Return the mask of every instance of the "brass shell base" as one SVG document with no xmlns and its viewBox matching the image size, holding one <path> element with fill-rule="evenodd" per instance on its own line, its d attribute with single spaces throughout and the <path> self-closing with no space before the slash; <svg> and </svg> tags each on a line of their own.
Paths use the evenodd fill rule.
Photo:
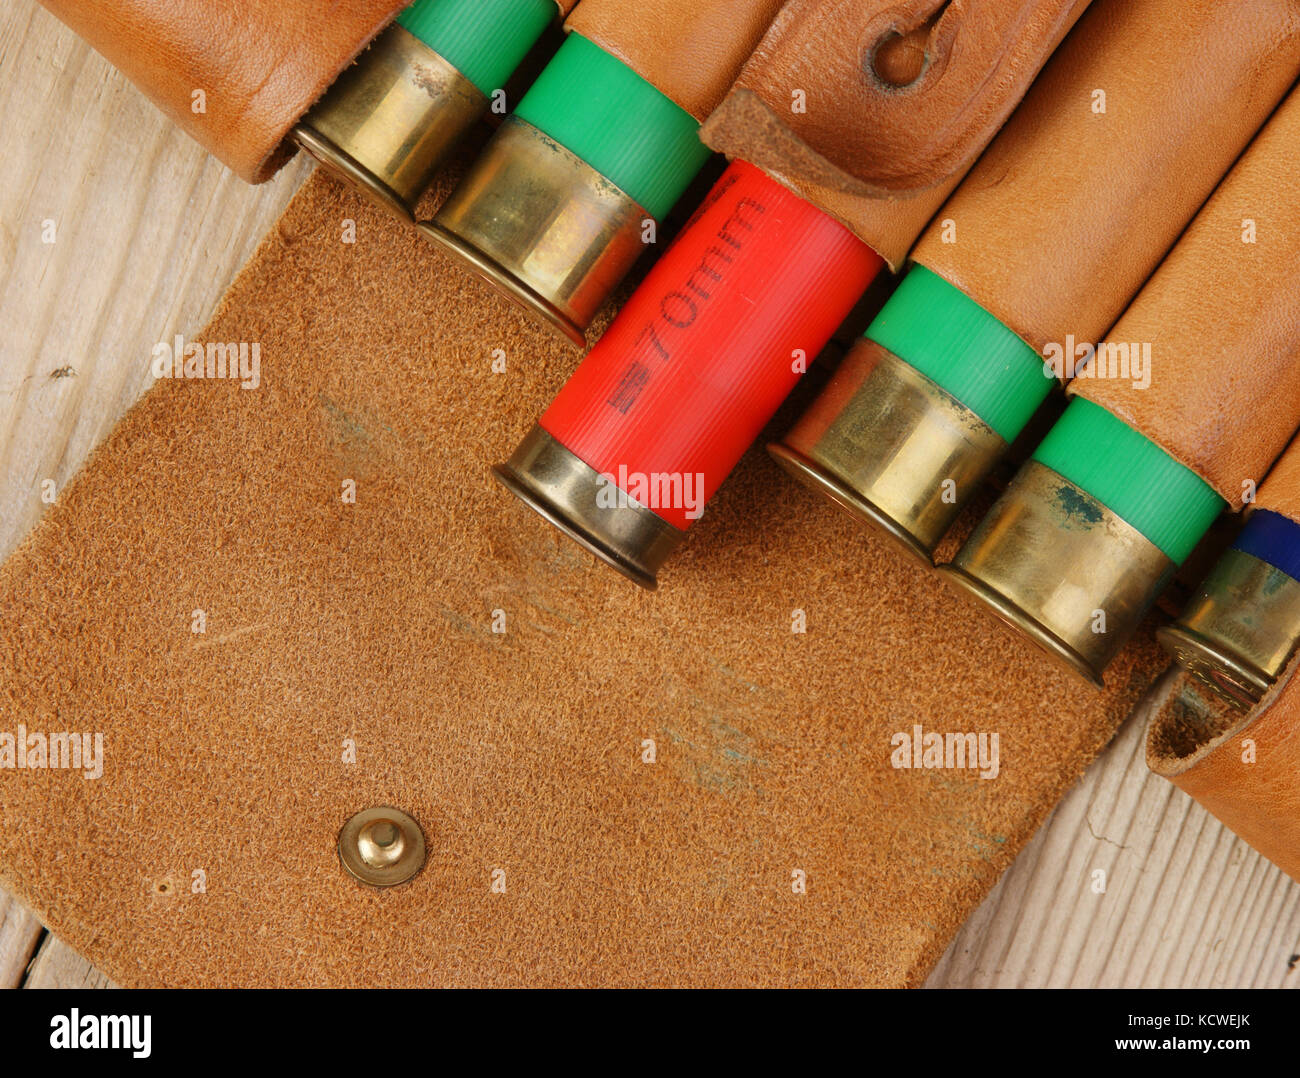
<svg viewBox="0 0 1300 1078">
<path fill-rule="evenodd" d="M 567 340 L 580 347 L 586 347 L 585 327 L 581 327 L 559 307 L 529 287 L 512 272 L 496 262 L 482 251 L 441 226 L 436 219 L 428 222 L 417 222 L 416 228 L 433 242 L 460 261 L 472 272 L 525 312 L 539 319 Z"/>
<path fill-rule="evenodd" d="M 809 488 L 820 492 L 851 515 L 897 541 L 903 549 L 927 566 L 933 566 L 932 548 L 925 544 L 891 516 L 856 491 L 843 485 L 839 478 L 822 467 L 815 461 L 783 443 L 769 443 L 766 450 L 786 472 Z"/>
<path fill-rule="evenodd" d="M 454 143 L 485 113 L 489 99 L 448 61 L 396 23 L 380 34 L 354 65 L 346 69 L 294 129 L 293 139 L 325 168 L 405 223 L 413 222 L 415 205 Z"/>
<path fill-rule="evenodd" d="M 1106 506 L 1050 468 L 1030 460 L 949 564 L 940 568 L 941 575 L 960 592 L 971 596 L 1063 666 L 1097 687 L 1102 687 L 1105 667 L 1131 635 L 1177 568 L 1167 555 Z"/>
<path fill-rule="evenodd" d="M 826 387 L 782 441 L 767 449 L 795 477 L 822 493 L 862 521 L 900 542 L 906 550 L 930 565 L 935 547 L 1007 447 L 1002 438 L 961 402 L 877 342 L 864 337 L 856 343 Z"/>
<path fill-rule="evenodd" d="M 503 294 L 579 346 L 585 345 L 585 331 L 599 308 L 643 252 L 642 228 L 649 215 L 635 200 L 576 155 L 527 122 L 509 116 L 431 222 L 421 225 L 421 230 Z"/>
<path fill-rule="evenodd" d="M 1100 674 L 1080 652 L 1028 614 L 1023 609 L 977 577 L 950 563 L 937 567 L 942 579 L 959 591 L 975 599 L 1019 635 L 1023 635 L 1059 664 L 1079 676 L 1098 689 L 1105 688 Z"/>
<path fill-rule="evenodd" d="M 364 195 L 372 203 L 407 224 L 414 222 L 414 208 L 397 192 L 376 175 L 319 132 L 303 122 L 294 128 L 293 140 L 320 165 L 333 175 Z"/>
<path fill-rule="evenodd" d="M 633 502 L 627 505 L 601 506 L 599 496 L 609 493 L 613 485 L 539 426 L 534 426 L 508 461 L 492 469 L 495 477 L 527 505 L 592 554 L 624 576 L 650 591 L 657 588 L 657 572 L 686 534 L 647 508 Z"/>
<path fill-rule="evenodd" d="M 1300 581 L 1245 551 L 1231 549 L 1225 552 L 1175 624 L 1162 629 L 1157 638 L 1178 663 L 1238 708 L 1248 708 L 1259 701 L 1285 667 L 1300 640 Z"/>
<path fill-rule="evenodd" d="M 1274 678 L 1266 674 L 1219 641 L 1177 624 L 1164 627 L 1157 634 L 1160 643 L 1179 665 L 1237 709 L 1244 711 L 1257 704 L 1274 682 Z"/>
</svg>

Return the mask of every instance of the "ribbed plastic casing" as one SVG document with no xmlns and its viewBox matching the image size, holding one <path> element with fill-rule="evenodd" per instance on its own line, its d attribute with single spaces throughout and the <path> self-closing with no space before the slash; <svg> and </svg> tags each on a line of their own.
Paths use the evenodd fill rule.
<svg viewBox="0 0 1300 1078">
<path fill-rule="evenodd" d="M 1090 494 L 1162 550 L 1176 564 L 1180 566 L 1227 504 L 1204 480 L 1136 430 L 1091 401 L 1076 396 L 1032 457 Z"/>
<path fill-rule="evenodd" d="M 486 95 L 490 96 L 504 85 L 549 24 L 557 18 L 558 10 L 554 0 L 418 0 L 398 15 L 396 22 L 442 56 Z"/>
<path fill-rule="evenodd" d="M 698 138 L 699 122 L 631 68 L 584 37 L 571 33 L 519 104 L 515 114 L 588 163 L 658 220 L 663 219 L 712 153 Z"/>
<path fill-rule="evenodd" d="M 750 165 L 736 161 L 725 171 L 688 227 L 662 257 L 541 418 L 540 425 L 570 451 L 635 497 L 621 480 L 623 475 L 688 480 L 704 495 L 693 505 L 648 506 L 675 527 L 687 529 L 697 508 L 711 497 L 877 274 L 883 260 L 845 228 Z"/>
</svg>

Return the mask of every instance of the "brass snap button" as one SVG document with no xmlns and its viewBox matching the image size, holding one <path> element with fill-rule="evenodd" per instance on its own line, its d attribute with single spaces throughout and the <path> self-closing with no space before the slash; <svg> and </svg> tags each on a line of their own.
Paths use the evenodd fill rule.
<svg viewBox="0 0 1300 1078">
<path fill-rule="evenodd" d="M 425 862 L 426 849 L 423 831 L 412 817 L 399 809 L 387 806 L 377 806 L 359 812 L 347 821 L 339 834 L 338 849 L 342 866 L 354 877 L 364 883 L 378 887 L 393 886 L 407 881 L 418 872 Z"/>
</svg>

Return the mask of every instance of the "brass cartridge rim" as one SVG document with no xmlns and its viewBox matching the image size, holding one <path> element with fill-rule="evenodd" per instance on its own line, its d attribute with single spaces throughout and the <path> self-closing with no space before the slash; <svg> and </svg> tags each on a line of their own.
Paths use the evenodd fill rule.
<svg viewBox="0 0 1300 1078">
<path fill-rule="evenodd" d="M 575 542 L 628 579 L 651 592 L 658 587 L 657 572 L 686 534 L 646 507 L 630 501 L 627 506 L 605 508 L 597 505 L 597 493 L 608 488 L 608 481 L 541 427 L 535 425 L 508 460 L 492 469 L 494 477 L 525 504 Z"/>
<path fill-rule="evenodd" d="M 1163 647 L 1188 671 L 1237 706 L 1250 706 L 1257 702 L 1282 672 L 1300 640 L 1300 581 L 1257 555 L 1235 547 L 1224 552 L 1176 623 L 1157 634 Z"/>
<path fill-rule="evenodd" d="M 345 69 L 293 129 L 291 138 L 322 166 L 404 223 L 413 223 L 415 206 L 454 143 L 482 116 L 489 98 L 445 57 L 400 25 L 393 24 L 377 37 L 353 65 Z"/>
<path fill-rule="evenodd" d="M 1104 682 L 1100 673 L 1075 649 L 1019 606 L 983 581 L 950 562 L 937 567 L 942 579 L 960 593 L 976 599 L 983 609 L 990 611 L 1006 625 L 1026 637 L 1063 667 L 1098 689 L 1104 689 Z"/>
<path fill-rule="evenodd" d="M 1276 680 L 1220 641 L 1180 624 L 1160 628 L 1157 634 L 1160 644 L 1178 664 L 1199 681 L 1206 685 L 1238 710 L 1247 710 L 1257 704 Z"/>
<path fill-rule="evenodd" d="M 414 223 L 414 211 L 395 190 L 332 141 L 312 127 L 304 119 L 292 131 L 293 140 L 317 162 L 363 193 L 375 204 L 406 224 Z"/>
<path fill-rule="evenodd" d="M 416 226 L 423 234 L 526 313 L 539 317 L 542 322 L 565 339 L 581 348 L 586 346 L 585 331 L 558 306 L 534 290 L 484 252 L 443 227 L 436 219 L 430 221 L 416 222 Z"/>
<path fill-rule="evenodd" d="M 870 337 L 857 341 L 828 383 L 784 437 L 768 450 L 790 473 L 860 520 L 894 539 L 925 564 L 933 565 L 933 551 L 1006 449 L 1005 440 L 967 406 L 921 372 Z"/>
<path fill-rule="evenodd" d="M 890 514 L 881 509 L 857 490 L 844 484 L 834 475 L 806 455 L 784 443 L 776 442 L 767 444 L 767 451 L 786 472 L 807 487 L 823 495 L 855 519 L 877 529 L 898 542 L 903 550 L 928 567 L 934 566 L 932 548 L 928 547 Z"/>
<path fill-rule="evenodd" d="M 964 544 L 951 564 L 939 568 L 944 580 L 975 599 L 1003 623 L 1018 631 L 1069 670 L 1100 689 L 1105 668 L 1131 636 L 1177 567 L 1167 554 L 1091 494 L 1037 460 L 1030 459 Z"/>
</svg>

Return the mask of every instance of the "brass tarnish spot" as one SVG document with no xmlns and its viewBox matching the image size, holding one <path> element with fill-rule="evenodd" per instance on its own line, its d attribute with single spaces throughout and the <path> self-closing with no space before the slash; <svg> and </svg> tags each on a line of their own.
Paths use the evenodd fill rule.
<svg viewBox="0 0 1300 1078">
<path fill-rule="evenodd" d="M 1077 521 L 1086 526 L 1101 524 L 1103 520 L 1103 513 L 1099 504 L 1071 484 L 1063 483 L 1057 488 L 1056 495 L 1064 523 L 1071 524 Z"/>
<path fill-rule="evenodd" d="M 345 823 L 338 837 L 338 849 L 340 860 L 346 871 L 361 882 L 377 887 L 389 887 L 406 882 L 423 867 L 426 857 L 424 832 L 409 814 L 390 806 L 377 806 L 360 811 Z"/>
<path fill-rule="evenodd" d="M 1106 506 L 1047 466 L 1030 460 L 949 564 L 939 568 L 943 579 L 1072 672 L 1101 689 L 1104 669 L 1131 635 L 1176 568 L 1166 554 Z"/>
</svg>

